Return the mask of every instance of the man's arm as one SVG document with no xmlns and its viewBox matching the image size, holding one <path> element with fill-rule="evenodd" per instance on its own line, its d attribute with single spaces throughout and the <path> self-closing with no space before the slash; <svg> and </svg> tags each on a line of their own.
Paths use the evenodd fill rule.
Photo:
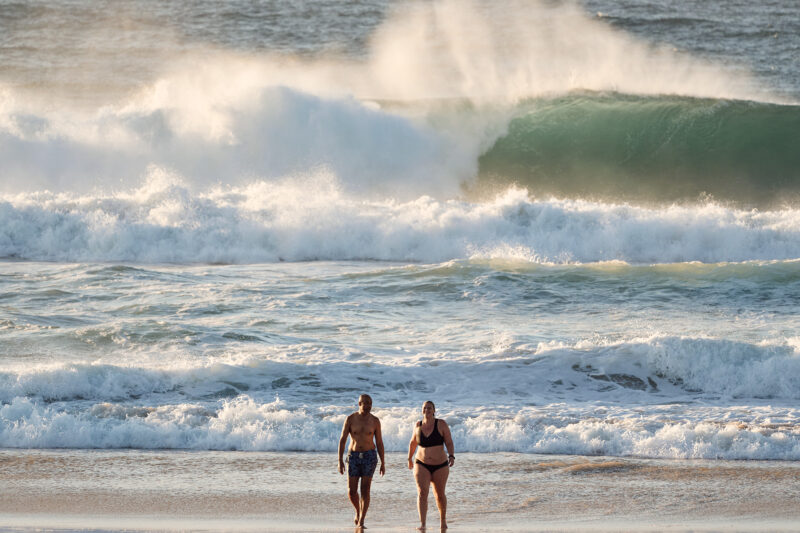
<svg viewBox="0 0 800 533">
<path fill-rule="evenodd" d="M 348 415 L 343 425 L 342 433 L 340 439 L 338 447 L 338 470 L 340 474 L 344 473 L 343 453 L 350 430 L 350 415 Z"/>
<path fill-rule="evenodd" d="M 375 416 L 375 431 L 374 435 L 376 444 L 377 451 L 381 462 L 379 472 L 382 477 L 385 473 L 384 448 L 384 444 L 383 444 L 381 428 L 380 420 Z"/>
</svg>

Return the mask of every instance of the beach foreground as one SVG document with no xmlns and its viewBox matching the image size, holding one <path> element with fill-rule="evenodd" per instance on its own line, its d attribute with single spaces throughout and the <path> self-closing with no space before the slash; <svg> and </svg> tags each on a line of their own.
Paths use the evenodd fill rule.
<svg viewBox="0 0 800 533">
<path fill-rule="evenodd" d="M 111 450 L 4 450 L 0 452 L 0 526 L 17 529 L 99 530 L 344 531 L 350 529 L 351 511 L 345 496 L 345 479 L 336 473 L 334 453 L 272 453 Z M 449 482 L 449 521 L 451 530 L 568 531 L 794 531 L 800 518 L 800 465 L 794 462 L 653 460 L 626 458 L 516 454 L 478 454 L 460 453 Z M 387 477 L 375 479 L 368 521 L 369 530 L 406 531 L 416 527 L 415 489 L 401 453 L 387 453 Z M 438 523 L 432 501 L 429 522 Z"/>
</svg>

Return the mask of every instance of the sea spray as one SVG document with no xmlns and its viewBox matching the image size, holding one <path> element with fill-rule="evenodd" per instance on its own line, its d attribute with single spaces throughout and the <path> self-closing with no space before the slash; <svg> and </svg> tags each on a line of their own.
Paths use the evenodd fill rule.
<svg viewBox="0 0 800 533">
<path fill-rule="evenodd" d="M 476 157 L 464 155 L 455 141 L 416 121 L 370 108 L 352 99 L 325 99 L 281 87 L 270 87 L 258 92 L 252 100 L 235 107 L 214 107 L 214 116 L 200 123 L 196 119 L 203 110 L 178 108 L 113 112 L 80 121 L 14 115 L 8 118 L 11 125 L 0 133 L 0 153 L 7 162 L 2 171 L 2 190 L 8 193 L 37 190 L 70 191 L 113 191 L 127 189 L 159 167 L 180 176 L 184 182 L 202 189 L 214 184 L 241 185 L 258 179 L 275 180 L 298 175 L 314 175 L 321 167 L 334 175 L 343 189 L 368 196 L 414 198 L 423 190 L 435 195 L 454 195 L 458 190 L 458 185 L 476 172 Z"/>
<path fill-rule="evenodd" d="M 654 46 L 617 31 L 571 2 L 510 1 L 490 2 L 445 0 L 436 2 L 414 2 L 398 6 L 373 37 L 371 61 L 365 82 L 356 89 L 356 94 L 372 97 L 412 100 L 430 98 L 465 98 L 477 103 L 516 103 L 527 98 L 579 90 L 608 91 L 648 95 L 673 94 L 722 98 L 762 99 L 770 97 L 744 74 L 734 75 L 717 66 L 667 47 Z"/>
</svg>

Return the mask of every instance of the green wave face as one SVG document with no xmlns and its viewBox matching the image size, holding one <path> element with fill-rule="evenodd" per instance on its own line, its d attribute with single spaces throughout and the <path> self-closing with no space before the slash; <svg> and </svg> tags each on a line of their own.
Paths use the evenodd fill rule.
<svg viewBox="0 0 800 533">
<path fill-rule="evenodd" d="M 480 159 L 480 176 L 475 190 L 485 190 L 514 183 L 527 188 L 534 195 L 633 202 L 659 203 L 712 198 L 718 201 L 763 208 L 800 204 L 800 106 L 680 97 L 643 97 L 619 95 L 571 95 L 562 98 L 532 100 L 521 105 L 506 134 Z"/>
</svg>

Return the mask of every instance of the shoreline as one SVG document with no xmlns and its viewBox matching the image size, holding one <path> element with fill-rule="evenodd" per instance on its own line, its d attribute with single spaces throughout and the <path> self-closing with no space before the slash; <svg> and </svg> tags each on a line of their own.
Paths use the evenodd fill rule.
<svg viewBox="0 0 800 533">
<path fill-rule="evenodd" d="M 27 520 L 5 521 L 10 516 L 0 514 L 0 523 L 5 524 L 3 531 L 68 533 L 143 532 L 160 531 L 164 532 L 191 531 L 215 533 L 220 532 L 230 532 L 245 533 L 261 531 L 274 532 L 304 532 L 327 533 L 358 532 L 357 528 L 316 522 L 286 521 L 276 521 L 259 519 L 205 520 L 184 518 L 156 519 L 140 517 L 124 520 L 114 517 L 76 517 L 55 515 L 31 517 Z M 797 532 L 797 520 L 765 521 L 695 521 L 677 524 L 629 520 L 617 522 L 609 521 L 601 524 L 547 523 L 523 523 L 487 522 L 479 524 L 465 524 L 449 527 L 448 531 L 515 533 L 520 532 L 551 533 L 669 532 L 673 533 L 714 532 L 748 533 L 765 532 Z M 401 526 L 369 526 L 366 531 L 412 532 L 416 531 L 416 525 Z M 428 527 L 426 532 L 439 532 L 439 528 Z"/>
<path fill-rule="evenodd" d="M 351 531 L 352 510 L 346 496 L 346 479 L 335 472 L 335 454 L 310 452 L 225 452 L 117 450 L 54 450 L 0 449 L 0 526 L 19 530 L 90 531 Z M 800 463 L 789 461 L 730 461 L 646 459 L 593 456 L 556 456 L 504 453 L 490 454 L 462 453 L 448 483 L 448 521 L 451 531 L 562 531 L 577 532 L 636 531 L 793 531 L 800 518 L 800 482 Z M 411 474 L 403 466 L 404 453 L 387 452 L 387 476 L 373 480 L 372 501 L 367 521 L 368 531 L 413 531 L 417 524 L 416 491 Z M 431 495 L 428 523 L 438 524 L 438 514 Z"/>
</svg>

